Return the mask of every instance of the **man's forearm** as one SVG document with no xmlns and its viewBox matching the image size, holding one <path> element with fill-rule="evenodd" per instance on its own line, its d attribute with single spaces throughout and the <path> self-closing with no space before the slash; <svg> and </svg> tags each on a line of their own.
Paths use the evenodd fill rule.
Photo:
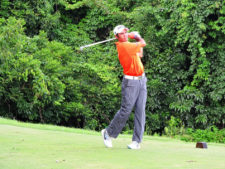
<svg viewBox="0 0 225 169">
<path fill-rule="evenodd" d="M 136 40 L 136 41 L 141 43 L 143 47 L 146 46 L 146 43 L 144 39 L 140 37 L 134 40 Z"/>
</svg>

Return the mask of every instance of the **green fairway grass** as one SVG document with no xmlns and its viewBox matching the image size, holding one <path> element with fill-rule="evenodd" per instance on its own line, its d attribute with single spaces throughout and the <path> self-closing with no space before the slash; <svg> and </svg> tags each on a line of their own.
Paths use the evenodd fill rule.
<svg viewBox="0 0 225 169">
<path fill-rule="evenodd" d="M 199 149 L 195 148 L 196 143 L 188 143 L 174 139 L 162 137 L 157 137 L 145 136 L 140 150 L 131 150 L 127 149 L 127 144 L 131 143 L 131 135 L 120 135 L 117 139 L 113 140 L 113 149 L 105 148 L 100 132 L 69 128 L 50 125 L 46 125 L 25 123 L 18 122 L 14 120 L 9 120 L 0 118 L 0 169 L 225 169 L 225 145 L 223 144 L 208 143 L 208 149 Z"/>
</svg>

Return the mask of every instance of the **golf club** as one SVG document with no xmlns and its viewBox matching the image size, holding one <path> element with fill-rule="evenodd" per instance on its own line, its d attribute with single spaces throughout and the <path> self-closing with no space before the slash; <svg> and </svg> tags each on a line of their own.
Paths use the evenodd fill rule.
<svg viewBox="0 0 225 169">
<path fill-rule="evenodd" d="M 113 38 L 111 39 L 110 39 L 102 41 L 96 42 L 91 44 L 85 45 L 80 47 L 80 51 L 81 51 L 85 48 L 93 46 L 99 44 L 111 41 L 116 39 L 117 38 Z"/>
</svg>

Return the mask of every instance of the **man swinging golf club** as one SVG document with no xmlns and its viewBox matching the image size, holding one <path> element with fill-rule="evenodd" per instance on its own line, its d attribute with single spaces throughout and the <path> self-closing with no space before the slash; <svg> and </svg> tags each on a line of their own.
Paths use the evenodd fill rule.
<svg viewBox="0 0 225 169">
<path fill-rule="evenodd" d="M 119 61 L 123 68 L 123 72 L 124 74 L 122 82 L 122 98 L 121 107 L 115 115 L 113 119 L 107 128 L 101 131 L 103 137 L 104 143 L 106 147 L 112 147 L 112 138 L 116 138 L 122 130 L 126 123 L 133 108 L 135 107 L 134 132 L 133 132 L 132 143 L 127 147 L 130 149 L 140 149 L 140 144 L 142 140 L 144 131 L 145 121 L 145 108 L 147 96 L 147 90 L 146 85 L 147 79 L 144 72 L 144 68 L 140 58 L 143 56 L 143 49 L 146 45 L 145 40 L 140 36 L 138 32 L 134 32 L 128 33 L 128 29 L 123 25 L 118 25 L 113 30 L 115 37 L 119 40 L 116 43 L 118 54 Z M 137 40 L 137 42 L 128 42 L 128 38 Z"/>
</svg>

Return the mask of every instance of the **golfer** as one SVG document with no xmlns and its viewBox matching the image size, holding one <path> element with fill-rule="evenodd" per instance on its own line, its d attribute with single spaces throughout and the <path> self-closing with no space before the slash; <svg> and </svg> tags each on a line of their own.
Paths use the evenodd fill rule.
<svg viewBox="0 0 225 169">
<path fill-rule="evenodd" d="M 146 85 L 147 79 L 144 72 L 144 68 L 140 58 L 143 56 L 143 49 L 146 45 L 145 40 L 137 33 L 139 32 L 134 32 L 128 33 L 128 29 L 123 25 L 118 25 L 113 30 L 115 37 L 119 40 L 116 43 L 118 54 L 119 61 L 123 68 L 123 72 L 124 74 L 122 82 L 122 98 L 121 107 L 112 120 L 107 128 L 102 130 L 101 132 L 103 136 L 105 147 L 112 147 L 112 138 L 116 138 L 122 130 L 125 125 L 127 120 L 128 120 L 129 116 L 135 106 L 134 132 L 133 132 L 132 143 L 127 147 L 130 149 L 140 149 L 140 144 L 142 141 L 144 131 L 145 123 L 145 108 L 147 96 L 147 90 Z M 128 42 L 128 38 L 137 40 L 137 42 Z"/>
</svg>

